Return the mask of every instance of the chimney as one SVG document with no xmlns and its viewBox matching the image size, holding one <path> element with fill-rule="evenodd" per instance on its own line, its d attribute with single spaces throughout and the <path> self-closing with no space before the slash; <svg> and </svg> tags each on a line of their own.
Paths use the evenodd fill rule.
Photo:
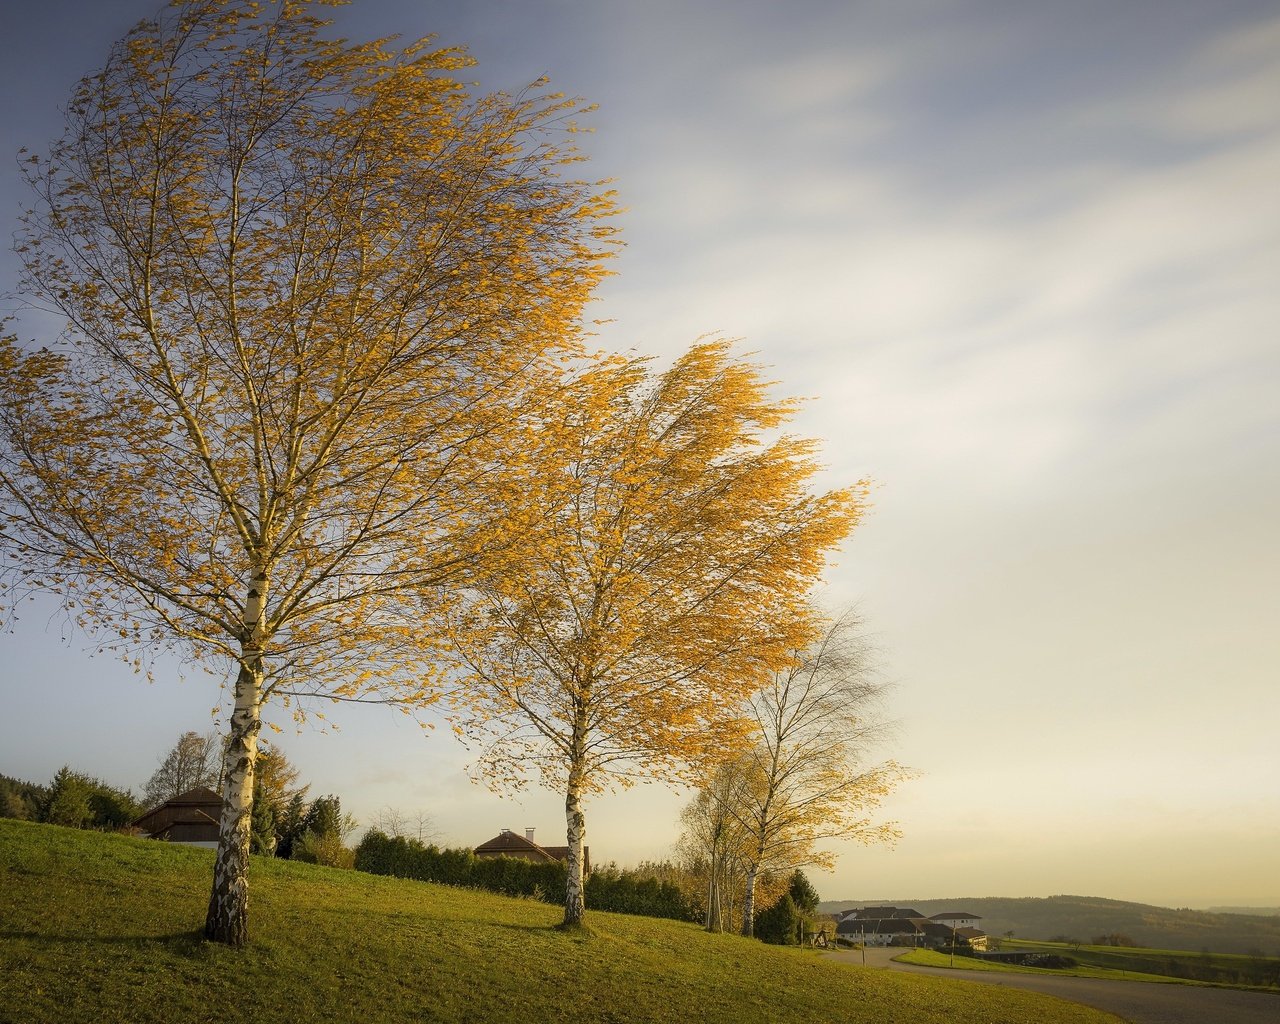
<svg viewBox="0 0 1280 1024">
<path fill-rule="evenodd" d="M 528 842 L 534 842 L 535 828 L 527 827 L 525 830 L 525 837 Z"/>
<path fill-rule="evenodd" d="M 503 835 L 510 834 L 510 830 L 506 828 L 502 828 L 504 829 L 501 829 L 501 834 Z"/>
</svg>

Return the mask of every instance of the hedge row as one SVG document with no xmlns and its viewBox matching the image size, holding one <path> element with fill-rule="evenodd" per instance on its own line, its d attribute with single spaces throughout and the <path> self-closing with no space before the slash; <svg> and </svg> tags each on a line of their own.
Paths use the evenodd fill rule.
<svg viewBox="0 0 1280 1024">
<path fill-rule="evenodd" d="M 566 880 L 564 865 L 557 863 L 538 863 L 505 857 L 478 858 L 468 849 L 441 849 L 401 837 L 390 837 L 377 830 L 370 830 L 355 850 L 355 869 L 372 873 L 466 887 L 480 888 L 510 896 L 532 897 L 552 902 L 563 902 Z"/>
<path fill-rule="evenodd" d="M 563 906 L 566 884 L 565 866 L 560 863 L 537 863 L 511 857 L 478 858 L 468 849 L 441 849 L 402 837 L 392 837 L 373 829 L 366 834 L 355 851 L 355 869 L 371 873 L 487 890 L 510 896 L 526 896 Z M 683 920 L 696 919 L 676 886 L 611 866 L 593 872 L 586 882 L 586 902 L 589 909 Z"/>
<path fill-rule="evenodd" d="M 586 884 L 586 900 L 588 908 L 630 914 L 694 922 L 700 918 L 676 885 L 610 865 L 592 872 Z"/>
</svg>

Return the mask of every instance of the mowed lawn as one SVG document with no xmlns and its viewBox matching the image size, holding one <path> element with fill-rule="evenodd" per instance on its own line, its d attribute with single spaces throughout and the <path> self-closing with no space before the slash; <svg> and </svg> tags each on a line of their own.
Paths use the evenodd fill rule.
<svg viewBox="0 0 1280 1024">
<path fill-rule="evenodd" d="M 561 913 L 555 906 L 464 890 L 255 857 L 251 875 L 251 947 L 238 952 L 200 939 L 213 854 L 155 842 L 0 819 L 0 1021 L 26 1024 L 76 1022 L 377 1022 L 724 1022 L 728 1024 L 811 1024 L 816 1021 L 886 1024 L 1115 1024 L 1112 1015 L 1034 994 L 830 963 L 809 951 L 771 947 L 732 936 L 709 935 L 694 926 L 614 914 L 590 914 L 590 934 L 566 934 L 555 929 Z"/>
</svg>

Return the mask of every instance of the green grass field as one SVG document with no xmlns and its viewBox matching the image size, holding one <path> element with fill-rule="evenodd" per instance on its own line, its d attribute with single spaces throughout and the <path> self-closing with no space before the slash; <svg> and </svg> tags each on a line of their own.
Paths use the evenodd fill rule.
<svg viewBox="0 0 1280 1024">
<path fill-rule="evenodd" d="M 1074 968 L 1051 969 L 990 962 L 963 956 L 952 957 L 947 953 L 924 949 L 913 949 L 896 958 L 902 962 L 922 966 L 970 971 L 997 973 L 1013 973 L 1098 978 L 1115 980 L 1146 981 L 1156 983 L 1169 983 L 1177 980 L 1165 976 L 1080 965 Z"/>
<path fill-rule="evenodd" d="M 1205 955 L 1131 947 L 1109 947 L 1042 942 L 1031 940 L 1003 940 L 1002 948 L 1008 950 L 1045 952 L 1077 960 L 1076 967 L 1053 969 L 1004 964 L 927 950 L 910 950 L 897 958 L 905 963 L 970 971 L 1041 974 L 1164 983 L 1210 985 L 1242 988 L 1275 989 L 1265 981 L 1280 975 L 1280 962 L 1229 954 Z"/>
<path fill-rule="evenodd" d="M 1238 987 L 1280 987 L 1280 959 L 1236 954 L 1196 953 L 1179 950 L 1055 943 L 1015 939 L 1004 941 L 1002 948 L 1013 950 L 1033 950 L 1073 957 L 1082 966 L 1106 973 L 1096 976 L 1107 976 L 1145 974 L 1158 976 L 1163 980 L 1173 980 Z"/>
<path fill-rule="evenodd" d="M 251 947 L 241 952 L 206 943 L 199 936 L 212 866 L 212 853 L 147 841 L 0 819 L 0 1020 L 9 1024 L 134 1022 L 362 1022 L 661 1022 L 919 1024 L 1115 1024 L 1116 1018 L 1088 1008 L 1028 993 L 835 964 L 810 951 L 777 948 L 731 936 L 708 935 L 692 925 L 611 914 L 590 915 L 590 934 L 567 934 L 555 929 L 561 912 L 546 904 L 471 891 L 264 859 L 252 863 Z"/>
</svg>

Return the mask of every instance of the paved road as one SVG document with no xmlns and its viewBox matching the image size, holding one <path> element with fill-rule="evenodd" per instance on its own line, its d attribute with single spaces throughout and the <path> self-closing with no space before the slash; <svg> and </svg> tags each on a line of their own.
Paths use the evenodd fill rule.
<svg viewBox="0 0 1280 1024">
<path fill-rule="evenodd" d="M 1019 988 L 1048 994 L 1111 1012 L 1135 1024 L 1280 1024 L 1280 996 L 1267 993 L 1170 984 L 1116 981 L 1084 978 L 988 973 L 921 967 L 897 963 L 891 959 L 901 951 L 888 949 L 866 949 L 866 965 L 949 978 L 957 980 Z M 862 964 L 862 951 L 836 951 L 826 955 L 843 962 Z"/>
</svg>

